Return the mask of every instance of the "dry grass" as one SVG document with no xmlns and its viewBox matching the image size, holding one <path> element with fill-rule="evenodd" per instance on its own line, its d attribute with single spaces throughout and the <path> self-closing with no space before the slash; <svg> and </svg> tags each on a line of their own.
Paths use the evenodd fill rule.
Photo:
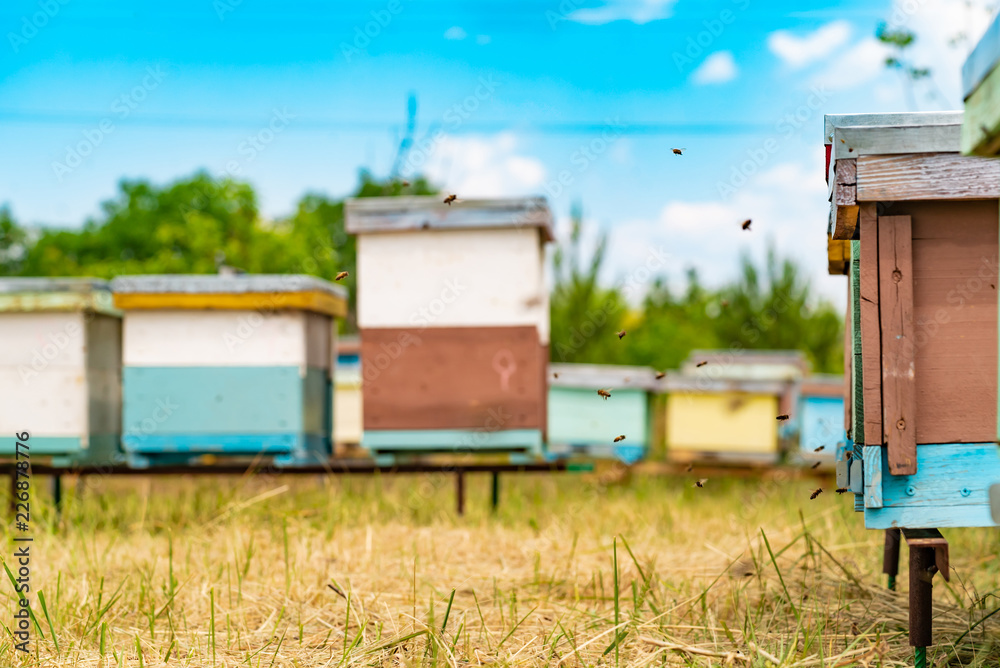
<svg viewBox="0 0 1000 668">
<path fill-rule="evenodd" d="M 783 665 L 816 666 L 908 664 L 905 576 L 899 594 L 885 590 L 881 568 L 881 532 L 866 532 L 848 497 L 827 492 L 810 502 L 816 480 L 710 480 L 704 489 L 693 489 L 690 478 L 637 476 L 626 485 L 606 488 L 572 474 L 554 477 L 505 476 L 500 515 L 488 516 L 488 478 L 469 477 L 468 516 L 454 516 L 453 479 L 447 475 L 320 480 L 309 478 L 237 480 L 99 480 L 81 495 L 67 494 L 65 515 L 58 527 L 37 515 L 46 495 L 35 489 L 32 592 L 44 592 L 48 620 L 35 601 L 44 641 L 35 630 L 31 656 L 14 653 L 8 631 L 0 644 L 0 665 L 100 666 L 581 665 Z M 951 531 L 953 579 L 948 588 L 935 578 L 935 661 L 974 665 L 998 663 L 997 616 L 969 630 L 996 607 L 998 535 L 992 531 Z M 9 583 L 4 589 L 9 624 L 16 603 Z"/>
</svg>

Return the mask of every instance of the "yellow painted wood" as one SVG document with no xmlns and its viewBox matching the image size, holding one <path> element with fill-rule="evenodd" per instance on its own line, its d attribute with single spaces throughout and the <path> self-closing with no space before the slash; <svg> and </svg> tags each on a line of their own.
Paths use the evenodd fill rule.
<svg viewBox="0 0 1000 668">
<path fill-rule="evenodd" d="M 363 418 L 362 389 L 358 378 L 356 382 L 342 381 L 338 375 L 335 379 L 334 396 L 334 413 L 333 436 L 335 444 L 361 444 L 363 429 Z"/>
<path fill-rule="evenodd" d="M 666 403 L 667 450 L 692 450 L 754 454 L 759 453 L 776 453 L 778 449 L 777 417 L 778 411 L 778 397 L 771 395 L 758 395 L 735 392 L 715 393 L 673 393 L 668 395 Z"/>
<path fill-rule="evenodd" d="M 345 299 L 320 291 L 305 291 L 303 292 L 271 293 L 116 293 L 114 297 L 115 307 L 124 310 L 153 309 L 177 309 L 194 310 L 203 309 L 258 310 L 267 311 L 271 310 L 296 309 L 315 312 L 337 317 L 345 317 L 347 310 L 347 303 Z"/>
<path fill-rule="evenodd" d="M 842 275 L 847 273 L 847 264 L 850 259 L 850 241 L 834 239 L 828 234 L 828 273 L 832 275 Z"/>
</svg>

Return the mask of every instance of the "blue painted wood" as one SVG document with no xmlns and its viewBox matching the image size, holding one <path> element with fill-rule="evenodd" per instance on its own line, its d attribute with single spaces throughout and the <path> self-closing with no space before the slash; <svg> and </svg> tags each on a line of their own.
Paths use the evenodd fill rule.
<svg viewBox="0 0 1000 668">
<path fill-rule="evenodd" d="M 614 394 L 615 402 L 594 402 L 594 390 L 568 387 L 551 386 L 548 395 L 548 439 L 550 444 L 581 447 L 590 445 L 607 446 L 610 453 L 615 436 L 624 434 L 629 445 L 647 448 L 649 444 L 649 418 L 647 393 L 643 390 L 615 389 Z"/>
<path fill-rule="evenodd" d="M 866 510 L 866 526 L 870 528 L 914 528 L 995 526 L 990 513 L 988 490 L 991 484 L 1000 481 L 1000 456 L 997 445 L 992 443 L 974 444 L 933 444 L 919 445 L 917 449 L 917 474 L 910 476 L 882 475 L 882 508 L 870 508 Z M 882 448 L 882 471 L 888 471 L 887 455 Z"/>
<path fill-rule="evenodd" d="M 146 454 L 194 453 L 243 454 L 265 453 L 269 454 L 290 452 L 298 446 L 302 436 L 297 433 L 284 433 L 280 434 L 153 434 L 136 436 L 124 435 L 123 444 L 127 452 Z"/>
<path fill-rule="evenodd" d="M 863 468 L 864 482 L 864 500 L 866 508 L 883 508 L 883 491 L 882 446 L 865 446 L 864 451 L 864 464 Z"/>
<path fill-rule="evenodd" d="M 519 430 L 488 431 L 484 430 L 366 430 L 362 437 L 362 447 L 374 453 L 393 451 L 448 452 L 463 452 L 521 450 L 527 450 L 540 454 L 542 446 L 542 434 L 540 430 L 523 429 Z"/>
<path fill-rule="evenodd" d="M 133 449 L 126 452 L 127 463 L 134 468 L 154 468 L 158 466 L 189 466 L 210 465 L 203 460 L 204 455 L 225 456 L 256 456 L 261 454 L 274 457 L 273 462 L 278 466 L 290 466 L 322 463 L 329 460 L 329 442 L 325 437 L 317 435 L 287 434 L 283 435 L 178 435 L 155 437 L 152 442 L 145 442 L 146 451 Z"/>
<path fill-rule="evenodd" d="M 861 459 L 853 459 L 850 463 L 850 491 L 856 495 L 862 495 L 864 492 L 863 467 L 863 463 Z"/>
<path fill-rule="evenodd" d="M 838 444 L 846 442 L 847 436 L 844 427 L 844 401 L 840 397 L 804 396 L 799 403 L 799 447 L 803 454 L 811 454 L 821 446 L 832 455 L 836 452 Z"/>
<path fill-rule="evenodd" d="M 35 436 L 30 438 L 25 442 L 28 446 L 28 450 L 21 449 L 32 456 L 37 455 L 47 456 L 52 455 L 70 455 L 79 453 L 81 449 L 81 439 L 77 437 L 51 437 Z M 3 435 L 0 439 L 0 456 L 14 456 L 16 452 L 16 446 L 17 440 L 11 436 Z"/>
<path fill-rule="evenodd" d="M 304 431 L 306 386 L 310 383 L 301 378 L 297 367 L 127 367 L 123 371 L 123 431 L 131 436 L 154 434 L 227 434 L 286 433 Z"/>
</svg>

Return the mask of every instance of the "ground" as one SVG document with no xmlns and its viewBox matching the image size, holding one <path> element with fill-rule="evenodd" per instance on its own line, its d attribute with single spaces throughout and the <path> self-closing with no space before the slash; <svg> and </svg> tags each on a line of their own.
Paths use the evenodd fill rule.
<svg viewBox="0 0 1000 668">
<path fill-rule="evenodd" d="M 9 632 L 0 643 L 0 665 L 83 666 L 227 666 L 696 665 L 913 665 L 906 637 L 906 549 L 899 592 L 887 591 L 881 571 L 882 533 L 866 531 L 849 495 L 836 495 L 831 480 L 783 475 L 734 479 L 711 477 L 702 489 L 694 486 L 698 471 L 686 476 L 636 476 L 609 484 L 582 474 L 504 476 L 500 513 L 489 515 L 489 478 L 470 475 L 466 516 L 454 514 L 454 476 L 221 479 L 91 479 L 66 493 L 63 516 L 55 520 L 42 480 L 35 481 L 29 578 L 39 629 L 33 629 L 29 656 L 13 650 Z M 952 549 L 952 583 L 935 578 L 935 664 L 998 664 L 997 616 L 976 624 L 997 607 L 999 533 L 989 530 L 946 530 Z M 10 624 L 17 603 L 8 579 L 4 624 Z M 8 533 L 4 558 L 15 575 L 14 546 Z"/>
</svg>

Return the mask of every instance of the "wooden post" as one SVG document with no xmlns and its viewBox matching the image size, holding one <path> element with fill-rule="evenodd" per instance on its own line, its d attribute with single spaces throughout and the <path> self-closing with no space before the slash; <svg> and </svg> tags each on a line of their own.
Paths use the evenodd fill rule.
<svg viewBox="0 0 1000 668">
<path fill-rule="evenodd" d="M 885 530 L 885 536 L 883 560 L 883 573 L 887 575 L 887 588 L 891 590 L 896 590 L 896 580 L 898 573 L 899 560 L 901 537 L 899 528 L 892 528 Z"/>
<path fill-rule="evenodd" d="M 913 320 L 912 228 L 910 216 L 883 216 L 878 218 L 881 329 L 882 333 L 883 421 L 884 441 L 887 445 L 889 470 L 892 475 L 914 475 L 917 470 L 916 434 L 915 411 L 916 407 L 914 331 Z"/>
<path fill-rule="evenodd" d="M 456 493 L 457 513 L 460 517 L 464 515 L 465 503 L 465 475 L 463 470 L 460 469 L 456 471 Z"/>
<path fill-rule="evenodd" d="M 935 565 L 935 551 L 933 547 L 918 547 L 911 545 L 909 553 L 909 645 L 918 648 L 926 648 L 932 644 L 932 581 Z"/>
<path fill-rule="evenodd" d="M 493 513 L 497 512 L 499 503 L 500 495 L 499 472 L 496 471 L 492 472 L 491 505 L 491 509 Z"/>
<path fill-rule="evenodd" d="M 62 493 L 62 486 L 61 475 L 55 473 L 51 478 L 51 489 L 54 509 L 57 520 L 61 516 Z"/>
</svg>

